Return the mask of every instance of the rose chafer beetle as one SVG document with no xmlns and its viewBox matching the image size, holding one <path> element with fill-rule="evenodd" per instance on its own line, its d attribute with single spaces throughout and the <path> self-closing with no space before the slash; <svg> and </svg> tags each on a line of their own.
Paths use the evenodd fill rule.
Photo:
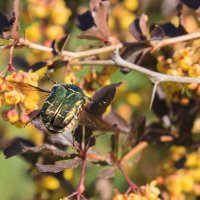
<svg viewBox="0 0 200 200">
<path fill-rule="evenodd" d="M 51 91 L 39 88 L 36 88 L 41 91 L 49 93 L 49 95 L 43 105 L 38 115 L 33 118 L 39 117 L 42 121 L 45 127 L 52 133 L 72 133 L 76 128 L 78 124 L 78 118 L 80 109 L 81 109 L 86 102 L 91 100 L 90 98 L 85 95 L 82 89 L 78 86 L 74 84 L 60 84 L 51 79 L 47 73 L 47 75 L 54 83 L 54 85 Z"/>
</svg>

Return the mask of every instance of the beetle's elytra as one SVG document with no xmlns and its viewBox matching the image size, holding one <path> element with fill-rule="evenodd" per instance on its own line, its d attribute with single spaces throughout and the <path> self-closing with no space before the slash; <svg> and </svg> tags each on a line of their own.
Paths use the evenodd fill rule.
<svg viewBox="0 0 200 200">
<path fill-rule="evenodd" d="M 76 85 L 72 84 L 55 84 L 52 89 L 48 97 L 42 107 L 40 114 L 43 123 L 48 130 L 53 133 L 72 132 L 74 131 L 78 124 L 78 116 L 80 108 L 85 104 L 87 98 L 88 98 L 84 93 L 82 89 Z"/>
</svg>

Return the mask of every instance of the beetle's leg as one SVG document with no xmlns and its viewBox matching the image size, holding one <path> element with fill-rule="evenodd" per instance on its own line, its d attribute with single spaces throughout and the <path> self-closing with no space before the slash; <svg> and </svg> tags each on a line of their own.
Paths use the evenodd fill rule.
<svg viewBox="0 0 200 200">
<path fill-rule="evenodd" d="M 35 119 L 40 117 L 40 111 L 39 113 L 27 122 L 24 126 L 25 127 L 31 122 Z"/>
</svg>

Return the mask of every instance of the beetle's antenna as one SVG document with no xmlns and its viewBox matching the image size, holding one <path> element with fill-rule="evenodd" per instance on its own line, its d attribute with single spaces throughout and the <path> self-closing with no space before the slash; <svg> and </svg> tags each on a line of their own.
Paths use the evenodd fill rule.
<svg viewBox="0 0 200 200">
<path fill-rule="evenodd" d="M 43 74 L 46 75 L 50 81 L 51 81 L 55 84 L 60 84 L 57 82 L 53 79 L 52 78 L 49 74 L 45 73 Z"/>
</svg>

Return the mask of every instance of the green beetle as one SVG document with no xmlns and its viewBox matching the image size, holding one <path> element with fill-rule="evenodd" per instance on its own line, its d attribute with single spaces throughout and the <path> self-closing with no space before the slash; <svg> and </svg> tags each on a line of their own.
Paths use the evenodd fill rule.
<svg viewBox="0 0 200 200">
<path fill-rule="evenodd" d="M 78 124 L 78 117 L 80 109 L 81 109 L 86 102 L 86 101 L 90 99 L 90 98 L 86 96 L 81 88 L 76 85 L 72 84 L 61 84 L 55 83 L 49 95 L 43 105 L 39 114 L 39 116 L 41 119 L 46 128 L 52 133 L 73 132 L 77 126 Z"/>
</svg>

